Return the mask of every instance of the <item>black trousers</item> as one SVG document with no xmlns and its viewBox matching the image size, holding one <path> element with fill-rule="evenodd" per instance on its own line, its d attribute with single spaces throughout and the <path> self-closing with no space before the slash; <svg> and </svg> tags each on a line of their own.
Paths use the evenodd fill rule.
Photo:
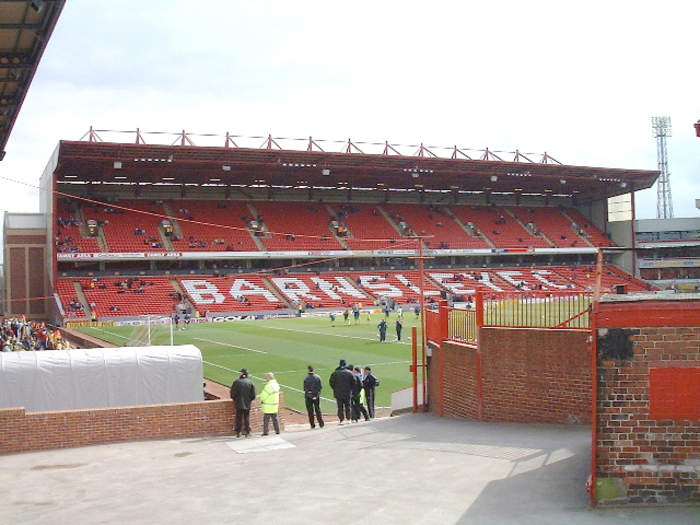
<svg viewBox="0 0 700 525">
<path fill-rule="evenodd" d="M 320 427 L 324 427 L 324 422 L 322 416 L 320 408 L 320 398 L 312 398 L 306 397 L 305 400 L 306 407 L 310 425 L 313 429 L 315 426 L 314 415 Z"/>
<path fill-rule="evenodd" d="M 352 420 L 354 421 L 358 421 L 361 413 L 366 420 L 370 419 L 369 418 L 368 413 L 364 406 L 360 401 L 360 395 L 351 398 Z"/>
<path fill-rule="evenodd" d="M 401 341 L 401 331 L 402 331 L 401 329 L 397 329 L 396 332 L 397 336 L 397 340 L 400 341 Z"/>
<path fill-rule="evenodd" d="M 350 420 L 351 416 L 351 402 L 349 394 L 348 396 L 340 398 L 336 398 L 338 409 L 338 418 L 341 423 L 346 419 Z"/>
<path fill-rule="evenodd" d="M 278 417 L 277 413 L 263 413 L 263 434 L 267 436 L 269 429 L 269 421 L 272 420 L 274 429 L 276 434 L 280 434 L 280 429 L 279 424 Z"/>
<path fill-rule="evenodd" d="M 235 425 L 234 430 L 237 435 L 242 432 L 245 434 L 250 434 L 250 409 L 236 409 L 235 416 Z"/>
<path fill-rule="evenodd" d="M 365 389 L 367 408 L 368 414 L 370 418 L 375 418 L 375 410 L 374 406 L 375 398 L 375 392 L 373 388 L 367 388 Z"/>
</svg>

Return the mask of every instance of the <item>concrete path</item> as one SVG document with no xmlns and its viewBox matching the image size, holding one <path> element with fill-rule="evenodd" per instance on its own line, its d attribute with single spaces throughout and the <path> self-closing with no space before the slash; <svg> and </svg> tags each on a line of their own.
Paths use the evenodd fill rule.
<svg viewBox="0 0 700 525">
<path fill-rule="evenodd" d="M 589 430 L 583 426 L 490 424 L 442 419 L 420 414 L 343 426 L 333 423 L 313 431 L 299 424 L 281 435 L 293 448 L 260 447 L 264 451 L 239 454 L 228 445 L 232 438 L 209 438 L 127 443 L 4 456 L 0 456 L 0 523 L 46 524 L 145 523 L 189 524 L 194 523 L 297 524 L 332 523 L 336 525 L 364 523 L 477 524 L 627 524 L 697 523 L 698 507 L 588 510 L 584 484 L 588 474 Z"/>
</svg>

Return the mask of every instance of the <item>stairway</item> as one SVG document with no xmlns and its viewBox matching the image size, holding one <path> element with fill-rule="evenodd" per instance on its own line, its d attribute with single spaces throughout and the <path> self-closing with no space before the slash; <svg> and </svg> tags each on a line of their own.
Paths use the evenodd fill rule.
<svg viewBox="0 0 700 525">
<path fill-rule="evenodd" d="M 192 304 L 187 295 L 180 286 L 179 282 L 175 279 L 169 279 L 170 283 L 176 292 L 180 293 L 183 299 L 182 302 L 185 306 L 190 308 L 193 312 L 198 309 Z M 202 313 L 200 311 L 200 316 Z"/>
<path fill-rule="evenodd" d="M 166 251 L 170 252 L 174 252 L 175 248 L 170 237 L 166 234 L 163 225 L 159 223 L 157 227 L 162 244 Z M 174 227 L 173 232 L 174 234 Z"/>
<path fill-rule="evenodd" d="M 87 222 L 81 208 L 75 204 L 74 213 L 74 217 L 78 222 L 79 231 L 82 238 L 91 238 L 88 232 L 87 227 Z M 105 253 L 109 251 L 104 234 L 101 227 L 98 225 L 97 235 L 95 238 L 98 244 L 99 248 L 102 253 Z"/>
<path fill-rule="evenodd" d="M 445 209 L 447 213 L 460 227 L 463 230 L 471 237 L 476 237 L 481 239 L 492 249 L 496 248 L 493 242 L 486 236 L 480 231 L 478 236 L 473 235 L 469 228 L 458 218 L 450 208 L 446 206 Z"/>
<path fill-rule="evenodd" d="M 381 205 L 377 204 L 376 207 L 377 209 L 384 217 L 389 223 L 392 227 L 399 235 L 400 237 L 404 237 L 404 235 L 401 230 L 399 226 L 395 222 L 391 216 L 385 211 Z"/>
<path fill-rule="evenodd" d="M 261 277 L 261 280 L 267 289 L 284 304 L 289 308 L 293 308 L 288 298 L 287 298 L 270 282 L 268 278 L 264 277 Z"/>
<path fill-rule="evenodd" d="M 170 219 L 173 226 L 173 232 L 179 239 L 183 239 L 184 237 L 181 226 L 178 221 L 174 218 L 175 216 L 169 203 L 165 202 L 163 204 L 163 208 L 166 214 Z"/>
<path fill-rule="evenodd" d="M 338 242 L 344 250 L 349 250 L 349 247 L 345 241 L 343 237 L 338 236 L 333 228 L 329 225 L 329 230 L 333 236 Z M 333 209 L 329 204 L 325 204 L 326 209 L 333 219 L 338 220 L 337 215 Z M 346 237 L 352 237 L 348 228 Z"/>
<path fill-rule="evenodd" d="M 249 235 L 257 247 L 261 251 L 267 251 L 267 249 L 264 245 L 259 237 L 254 234 L 251 230 L 248 230 Z M 253 218 L 258 219 L 259 215 L 256 208 L 249 201 L 246 205 L 250 212 Z M 264 232 L 267 233 L 267 225 L 265 225 L 263 229 Z M 266 235 L 269 236 L 269 234 Z"/>
<path fill-rule="evenodd" d="M 78 282 L 74 281 L 73 284 L 76 293 L 76 297 L 83 307 L 85 313 L 85 317 L 91 318 L 92 310 L 89 305 L 88 301 L 83 291 L 81 284 Z"/>
<path fill-rule="evenodd" d="M 502 208 L 516 223 L 520 225 L 527 234 L 531 237 L 540 237 L 546 240 L 552 247 L 556 247 L 552 241 L 548 238 L 540 231 L 540 235 L 534 235 L 531 230 L 527 228 L 527 227 L 510 209 L 506 208 Z"/>
<path fill-rule="evenodd" d="M 580 235 L 578 231 L 571 227 L 572 232 L 580 239 L 581 239 L 590 247 L 595 247 L 588 239 L 585 235 Z M 575 222 L 568 214 L 565 210 L 561 209 L 559 210 L 568 220 L 572 226 Z"/>
</svg>

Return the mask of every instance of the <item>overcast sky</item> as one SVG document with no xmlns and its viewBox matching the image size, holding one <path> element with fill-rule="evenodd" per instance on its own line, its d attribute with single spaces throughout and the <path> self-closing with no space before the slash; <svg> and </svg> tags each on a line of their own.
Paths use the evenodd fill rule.
<svg viewBox="0 0 700 525">
<path fill-rule="evenodd" d="M 11 135 L 0 173 L 35 184 L 59 139 L 79 139 L 91 124 L 98 128 L 206 132 L 370 140 L 432 144 L 549 153 L 565 164 L 656 169 L 656 151 L 649 120 L 652 115 L 671 115 L 674 124 L 669 153 L 675 217 L 699 216 L 694 200 L 700 197 L 700 139 L 694 136 L 693 123 L 700 118 L 700 69 L 698 65 L 700 2 L 463 2 L 426 2 L 194 1 L 69 0 L 57 25 Z M 2 181 L 0 211 L 38 211 L 38 192 Z M 636 194 L 639 218 L 656 217 L 656 188 Z"/>
</svg>

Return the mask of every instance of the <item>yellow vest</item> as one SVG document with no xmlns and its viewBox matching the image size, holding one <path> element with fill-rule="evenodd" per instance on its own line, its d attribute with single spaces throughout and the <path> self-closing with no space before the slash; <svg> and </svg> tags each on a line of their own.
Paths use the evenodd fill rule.
<svg viewBox="0 0 700 525">
<path fill-rule="evenodd" d="M 279 408 L 279 392 L 280 388 L 278 382 L 273 379 L 266 383 L 260 395 L 261 409 L 264 414 L 270 414 L 277 413 Z"/>
</svg>

